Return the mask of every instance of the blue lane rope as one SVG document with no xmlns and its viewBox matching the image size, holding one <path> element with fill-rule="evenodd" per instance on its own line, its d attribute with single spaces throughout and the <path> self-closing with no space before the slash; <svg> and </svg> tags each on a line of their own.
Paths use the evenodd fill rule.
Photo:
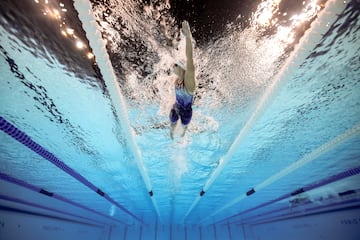
<svg viewBox="0 0 360 240">
<path fill-rule="evenodd" d="M 256 210 L 274 203 L 285 199 L 311 190 L 321 187 L 326 185 L 355 175 L 360 174 L 360 166 L 359 166 L 352 168 L 331 176 L 315 182 L 311 183 L 308 185 L 296 190 L 291 193 L 283 195 L 277 198 L 264 203 L 236 214 L 230 216 L 218 221 L 219 222 L 215 222 L 218 223 L 229 220 L 229 219 L 237 217 Z M 345 194 L 344 192 L 341 194 Z M 286 209 L 288 209 L 287 206 Z"/>
<path fill-rule="evenodd" d="M 98 224 L 105 225 L 104 223 L 97 221 L 94 220 L 89 218 L 83 217 L 82 216 L 67 212 L 49 207 L 44 206 L 44 205 L 31 202 L 27 201 L 21 199 L 8 196 L 7 196 L 0 194 L 0 199 L 3 200 L 15 203 L 17 203 L 29 206 L 38 208 L 49 211 L 55 212 L 66 215 L 78 218 L 84 219 L 88 221 L 97 222 Z M 0 205 L 0 208 L 4 207 Z"/>
<path fill-rule="evenodd" d="M 27 147 L 31 150 L 50 162 L 73 177 L 98 194 L 103 197 L 116 206 L 137 220 L 143 223 L 143 221 L 117 202 L 94 185 L 85 178 L 63 162 L 54 155 L 39 144 L 34 141 L 26 134 L 17 128 L 12 124 L 2 117 L 0 115 L 0 129 L 13 138 Z"/>
<path fill-rule="evenodd" d="M 111 220 L 119 222 L 123 224 L 128 224 L 124 222 L 109 216 L 90 208 L 83 205 L 75 202 L 60 195 L 50 192 L 49 192 L 42 188 L 33 185 L 29 183 L 19 179 L 13 177 L 5 173 L 0 172 L 0 179 L 22 187 L 32 191 L 41 193 L 49 197 L 52 197 L 61 201 L 69 204 L 96 214 L 104 217 Z M 93 219 L 89 219 L 87 220 L 91 220 Z"/>
</svg>

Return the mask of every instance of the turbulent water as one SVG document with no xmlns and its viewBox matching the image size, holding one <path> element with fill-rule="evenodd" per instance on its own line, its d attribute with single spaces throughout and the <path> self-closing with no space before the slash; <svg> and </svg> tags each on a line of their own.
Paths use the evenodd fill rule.
<svg viewBox="0 0 360 240">
<path fill-rule="evenodd" d="M 277 34 L 277 28 L 288 26 L 290 21 L 285 21 L 285 17 L 273 21 L 270 25 L 256 22 L 266 7 L 276 15 L 282 14 L 281 6 L 275 4 L 267 6 L 263 4 L 254 9 L 254 13 L 247 19 L 240 14 L 233 22 L 222 19 L 223 32 L 205 42 L 200 36 L 198 44 L 194 38 L 197 88 L 194 106 L 199 108 L 195 120 L 191 126 L 192 132 L 216 131 L 220 124 L 235 115 L 234 111 L 245 112 L 244 108 L 252 107 L 251 103 L 256 100 L 258 94 L 264 90 L 281 65 L 282 61 L 295 42 L 286 42 L 286 35 L 283 40 Z M 159 106 L 157 113 L 161 120 L 157 118 L 148 127 L 142 122 L 134 126 L 137 132 L 147 131 L 151 128 L 164 128 L 167 124 L 165 119 L 174 100 L 173 85 L 174 77 L 171 71 L 171 66 L 176 60 L 185 58 L 183 37 L 179 34 L 178 19 L 171 15 L 171 6 L 169 1 L 138 2 L 134 1 L 93 1 L 93 8 L 103 35 L 106 41 L 111 60 L 124 94 L 127 98 L 130 105 L 141 109 L 149 104 Z M 313 16 L 308 16 L 307 22 L 311 21 L 316 15 L 312 12 Z M 210 112 L 217 115 L 215 120 Z M 294 32 L 298 29 L 294 28 L 289 30 Z M 201 36 L 202 32 L 193 35 Z M 225 105 L 227 110 L 223 111 Z"/>
</svg>

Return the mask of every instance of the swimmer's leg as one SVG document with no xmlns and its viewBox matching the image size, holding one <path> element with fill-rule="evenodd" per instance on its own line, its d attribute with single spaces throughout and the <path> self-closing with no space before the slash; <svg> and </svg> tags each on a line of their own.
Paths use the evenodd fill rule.
<svg viewBox="0 0 360 240">
<path fill-rule="evenodd" d="M 173 141 L 174 138 L 174 132 L 176 127 L 176 123 L 171 123 L 170 128 L 170 136 Z"/>
<path fill-rule="evenodd" d="M 169 116 L 170 122 L 170 135 L 171 139 L 174 139 L 174 133 L 178 119 L 179 119 L 179 116 L 176 110 L 176 106 L 174 105 L 170 112 Z"/>
<path fill-rule="evenodd" d="M 188 125 L 183 125 L 183 134 L 182 132 L 181 137 L 184 137 L 186 131 L 188 127 Z"/>
<path fill-rule="evenodd" d="M 191 108 L 184 110 L 186 109 L 181 110 L 180 113 L 181 120 L 183 127 L 183 134 L 182 132 L 181 137 L 184 137 L 185 133 L 192 118 L 192 108 L 190 107 Z"/>
</svg>

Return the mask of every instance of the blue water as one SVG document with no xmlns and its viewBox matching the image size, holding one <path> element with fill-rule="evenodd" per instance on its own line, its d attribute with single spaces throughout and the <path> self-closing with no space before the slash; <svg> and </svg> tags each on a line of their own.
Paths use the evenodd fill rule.
<svg viewBox="0 0 360 240">
<path fill-rule="evenodd" d="M 328 24 L 328 32 L 298 65 L 285 61 L 290 57 L 300 55 L 304 48 L 288 52 L 276 37 L 259 38 L 252 29 L 236 30 L 206 46 L 196 46 L 197 76 L 198 89 L 192 122 L 184 138 L 177 137 L 172 141 L 169 135 L 167 109 L 171 103 L 170 76 L 165 72 L 176 52 L 166 55 L 172 49 L 156 48 L 160 59 L 148 76 L 143 77 L 134 71 L 125 72 L 119 78 L 123 98 L 116 100 L 106 84 L 84 69 L 76 73 L 76 65 L 67 65 L 29 35 L 25 37 L 15 28 L 9 27 L 9 20 L 2 16 L 0 30 L 0 116 L 102 191 L 118 204 L 109 201 L 13 138 L 4 130 L 0 132 L 0 172 L 62 197 L 103 214 L 98 214 L 33 192 L 2 177 L 0 187 L 1 196 L 7 196 L 63 211 L 62 217 L 69 219 L 80 219 L 86 223 L 97 222 L 107 231 L 97 239 L 255 239 L 256 234 L 250 230 L 255 223 L 293 216 L 300 213 L 312 214 L 324 209 L 331 212 L 346 206 L 358 209 L 360 186 L 358 173 L 298 195 L 285 198 L 254 210 L 249 210 L 284 195 L 342 172 L 360 167 L 360 62 L 359 9 L 357 1 L 352 1 L 342 13 Z M 44 209 L 2 197 L 0 203 L 2 211 L 26 210 L 35 215 Z M 116 109 L 125 102 L 126 114 L 122 115 Z M 6 238 L 10 230 L 1 227 L 0 235 Z M 46 215 L 59 216 L 55 211 L 46 210 Z M 338 193 L 354 191 L 343 198 Z M 262 239 L 279 239 L 274 237 L 262 235 Z M 119 205 L 131 212 L 135 217 L 123 211 Z M 256 193 L 245 196 L 252 188 Z M 74 217 L 66 213 L 75 213 L 81 216 Z M 111 49 L 115 54 L 123 51 Z M 0 220 L 7 219 L 5 213 Z"/>
</svg>

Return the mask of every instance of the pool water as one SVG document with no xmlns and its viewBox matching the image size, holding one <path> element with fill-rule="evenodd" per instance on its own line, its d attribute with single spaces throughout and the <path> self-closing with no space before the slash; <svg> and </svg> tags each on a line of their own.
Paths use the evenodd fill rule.
<svg viewBox="0 0 360 240">
<path fill-rule="evenodd" d="M 206 43 L 193 40 L 197 87 L 192 120 L 184 138 L 177 132 L 174 140 L 170 139 L 168 113 L 174 100 L 171 66 L 175 60 L 184 58 L 184 40 L 170 11 L 169 2 L 143 3 L 132 1 L 110 1 L 105 3 L 82 1 L 3 1 L 0 5 L 0 80 L 0 235 L 1 239 L 180 239 L 358 239 L 360 182 L 360 66 L 359 3 L 355 0 L 346 3 L 334 0 L 322 2 L 317 9 L 305 4 L 296 23 L 307 25 L 300 34 L 294 18 L 274 24 L 275 30 L 263 25 L 264 7 L 277 12 L 274 1 L 264 1 L 258 6 L 250 25 L 240 28 L 234 22 L 218 37 Z M 299 20 L 304 15 L 309 16 L 305 22 Z"/>
</svg>

